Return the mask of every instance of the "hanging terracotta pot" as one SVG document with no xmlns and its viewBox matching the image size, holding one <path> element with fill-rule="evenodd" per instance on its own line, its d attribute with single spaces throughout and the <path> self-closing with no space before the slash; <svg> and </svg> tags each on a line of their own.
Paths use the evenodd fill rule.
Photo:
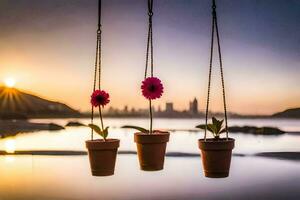
<svg viewBox="0 0 300 200">
<path fill-rule="evenodd" d="M 206 139 L 206 141 L 203 139 L 199 139 L 198 144 L 201 151 L 202 162 L 204 170 L 204 173 L 206 177 L 215 178 L 221 178 L 228 177 L 229 173 L 230 166 L 231 160 L 232 150 L 234 147 L 235 140 L 231 138 L 225 139 L 227 138 L 215 140 L 217 139 Z"/>
<path fill-rule="evenodd" d="M 91 170 L 93 176 L 106 176 L 113 175 L 114 173 L 116 158 L 118 149 L 120 142 L 120 140 L 116 139 L 106 139 L 106 142 L 102 139 L 98 139 L 96 140 L 90 140 L 86 141 L 86 146 L 88 150 L 89 157 Z"/>
<path fill-rule="evenodd" d="M 153 171 L 162 170 L 164 166 L 164 161 L 167 143 L 169 140 L 170 133 L 168 132 L 163 132 L 150 134 L 146 134 L 141 132 L 135 133 L 134 140 L 136 142 L 137 146 L 137 152 L 139 160 L 141 170 L 149 171 Z"/>
</svg>

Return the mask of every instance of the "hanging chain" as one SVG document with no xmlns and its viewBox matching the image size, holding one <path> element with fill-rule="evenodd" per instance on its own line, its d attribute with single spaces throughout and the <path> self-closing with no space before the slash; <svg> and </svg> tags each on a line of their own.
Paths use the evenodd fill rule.
<svg viewBox="0 0 300 200">
<path fill-rule="evenodd" d="M 153 29 L 152 25 L 153 9 L 153 0 L 148 0 L 148 14 L 149 18 L 148 29 L 147 41 L 146 58 L 145 73 L 144 77 L 146 80 L 148 72 L 149 58 L 149 53 L 150 55 L 150 67 L 151 77 L 153 77 Z"/>
<path fill-rule="evenodd" d="M 207 132 L 207 131 L 208 111 L 209 107 L 210 90 L 211 84 L 212 63 L 213 55 L 214 34 L 215 29 L 216 31 L 217 39 L 218 51 L 219 57 L 220 71 L 222 86 L 223 104 L 224 108 L 225 122 L 226 138 L 228 141 L 228 125 L 227 114 L 226 99 L 225 90 L 224 75 L 223 70 L 222 59 L 220 43 L 220 39 L 219 35 L 217 19 L 216 10 L 216 5 L 215 0 L 212 0 L 212 34 L 211 43 L 210 56 L 209 71 L 208 90 L 207 97 L 206 112 L 205 125 L 206 123 L 205 129 L 204 140 L 206 140 Z"/>
<path fill-rule="evenodd" d="M 148 26 L 147 45 L 146 52 L 146 61 L 145 68 L 144 79 L 146 79 L 147 78 L 149 61 L 149 53 L 150 55 L 150 73 L 152 78 L 153 76 L 153 30 L 152 26 L 153 8 L 153 0 L 148 0 L 148 15 L 149 19 Z M 150 99 L 149 101 L 149 107 L 150 123 L 150 127 L 149 131 L 151 135 L 152 132 L 152 125 L 153 121 L 152 116 L 152 103 Z"/>
<path fill-rule="evenodd" d="M 222 58 L 221 51 L 220 40 L 218 28 L 217 18 L 216 11 L 214 11 L 215 19 L 216 32 L 217 38 L 218 49 L 219 57 L 220 71 L 222 86 L 223 104 L 224 109 L 225 121 L 226 138 L 228 141 L 228 126 L 227 113 L 226 100 L 225 89 L 224 76 L 223 69 Z M 216 10 L 216 5 L 215 8 Z M 214 1 L 216 0 L 212 0 Z"/>
<path fill-rule="evenodd" d="M 212 34 L 211 41 L 210 55 L 209 68 L 209 73 L 208 86 L 207 97 L 206 108 L 206 112 L 205 125 L 206 123 L 205 130 L 204 139 L 206 140 L 207 133 L 207 129 L 208 113 L 210 97 L 210 89 L 211 83 L 212 67 L 213 52 L 214 36 L 213 38 L 214 34 L 214 27 L 215 19 L 216 18 L 212 17 L 212 27 L 211 36 Z"/>
<path fill-rule="evenodd" d="M 98 88 L 100 91 L 101 87 L 101 63 L 102 65 L 101 59 L 102 61 L 101 56 L 101 51 L 102 41 L 101 34 L 102 36 L 101 23 L 101 0 L 99 0 L 98 5 L 98 21 L 97 38 L 97 42 L 99 43 L 98 48 L 96 51 L 96 53 L 99 55 L 95 57 L 99 58 L 98 59 L 98 71 L 99 69 L 98 74 L 99 74 L 98 81 Z"/>
<path fill-rule="evenodd" d="M 146 56 L 146 61 L 145 68 L 144 79 L 148 78 L 147 77 L 148 66 L 149 58 L 149 51 L 150 37 L 150 27 L 149 25 L 148 32 L 147 41 Z"/>
<path fill-rule="evenodd" d="M 98 3 L 98 23 L 97 34 L 96 51 L 94 72 L 93 89 L 93 93 L 96 89 L 97 77 L 97 71 L 98 73 L 98 88 L 100 91 L 101 87 L 101 0 L 99 0 Z M 94 118 L 94 108 L 92 104 L 91 111 L 91 124 L 93 124 Z M 91 129 L 91 140 L 93 140 L 93 129 Z M 99 109 L 101 109 L 100 106 Z"/>
</svg>

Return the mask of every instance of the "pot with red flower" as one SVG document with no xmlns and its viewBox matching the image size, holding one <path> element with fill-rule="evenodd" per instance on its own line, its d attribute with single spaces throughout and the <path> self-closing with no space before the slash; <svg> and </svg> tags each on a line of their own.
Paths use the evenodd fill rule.
<svg viewBox="0 0 300 200">
<path fill-rule="evenodd" d="M 149 103 L 149 107 L 150 123 L 149 130 L 141 127 L 133 126 L 123 126 L 123 128 L 132 128 L 138 130 L 134 135 L 134 140 L 137 146 L 137 152 L 141 170 L 151 171 L 162 170 L 164 166 L 164 161 L 167 143 L 169 140 L 170 133 L 166 132 L 157 130 L 153 130 L 153 126 L 152 124 L 153 120 L 152 109 L 152 101 L 161 97 L 163 93 L 163 86 L 160 79 L 153 76 L 153 56 L 153 33 L 152 29 L 153 19 L 153 0 L 148 0 L 148 31 L 146 54 L 146 60 L 144 80 L 141 85 L 142 95 L 147 99 Z M 149 61 L 150 63 L 150 68 L 151 76 L 147 77 Z"/>
<path fill-rule="evenodd" d="M 134 140 L 137 146 L 137 152 L 140 166 L 141 170 L 149 171 L 153 171 L 162 170 L 164 166 L 164 161 L 167 143 L 169 140 L 170 133 L 158 130 L 153 130 L 152 125 L 153 118 L 152 113 L 152 108 L 151 101 L 161 97 L 163 92 L 163 86 L 161 82 L 158 78 L 154 77 L 149 77 L 144 80 L 141 87 L 143 96 L 149 101 L 150 121 L 150 130 L 141 127 L 135 126 L 123 126 L 123 128 L 130 128 L 138 130 L 134 135 Z"/>
<path fill-rule="evenodd" d="M 109 94 L 103 90 L 95 90 L 91 97 L 91 103 L 94 108 L 99 107 L 99 112 L 101 124 L 101 127 L 98 126 L 92 123 L 88 125 L 92 130 L 92 132 L 95 132 L 100 135 L 103 139 L 93 139 L 86 141 L 86 146 L 88 150 L 89 157 L 92 175 L 95 176 L 106 176 L 113 175 L 114 173 L 115 166 L 117 153 L 120 141 L 121 140 L 115 139 L 107 139 L 108 133 L 108 127 L 104 127 L 102 116 L 102 109 L 105 105 L 109 103 Z"/>
</svg>

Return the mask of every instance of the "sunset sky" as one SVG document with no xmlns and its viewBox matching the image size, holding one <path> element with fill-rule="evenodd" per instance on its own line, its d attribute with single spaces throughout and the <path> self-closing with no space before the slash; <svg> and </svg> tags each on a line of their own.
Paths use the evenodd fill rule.
<svg viewBox="0 0 300 200">
<path fill-rule="evenodd" d="M 92 88 L 97 22 L 97 0 L 0 0 L 0 82 L 9 77 L 15 79 L 17 88 L 51 100 L 60 101 L 82 111 L 90 109 L 89 98 Z M 217 0 L 217 9 L 219 20 L 227 96 L 229 111 L 245 114 L 269 114 L 293 107 L 300 107 L 300 0 Z M 162 98 L 155 101 L 155 105 L 161 105 L 163 109 L 165 102 L 173 101 L 176 109 L 187 109 L 189 100 L 195 97 L 199 98 L 200 110 L 204 109 L 207 90 L 211 13 L 211 0 L 154 0 L 154 74 L 164 82 L 165 92 Z M 147 0 L 103 0 L 102 12 L 103 42 L 103 67 L 102 80 L 103 88 L 111 94 L 111 106 L 121 108 L 125 105 L 146 108 L 148 104 L 141 94 L 140 87 L 144 72 L 147 28 Z M 217 62 L 215 62 L 211 110 L 222 111 L 221 86 Z"/>
</svg>

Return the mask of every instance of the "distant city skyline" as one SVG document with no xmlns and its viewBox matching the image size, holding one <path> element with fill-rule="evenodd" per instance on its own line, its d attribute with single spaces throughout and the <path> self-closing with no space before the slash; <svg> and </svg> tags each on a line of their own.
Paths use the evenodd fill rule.
<svg viewBox="0 0 300 200">
<path fill-rule="evenodd" d="M 198 107 L 198 102 L 197 98 L 195 98 L 191 101 L 189 101 L 186 108 L 178 110 L 174 108 L 174 102 L 165 102 L 165 105 L 163 109 L 162 108 L 160 105 L 156 106 L 152 106 L 154 112 L 164 112 L 170 114 L 171 114 L 174 112 L 189 112 L 189 113 L 197 115 L 200 111 Z M 115 108 L 111 106 L 107 107 L 109 108 L 105 110 L 106 113 L 117 112 L 127 113 L 134 112 L 148 112 L 149 110 L 149 108 L 145 108 L 135 107 L 134 106 L 130 107 L 127 105 L 123 105 L 123 108 Z"/>
<path fill-rule="evenodd" d="M 15 80 L 15 87 L 48 99 L 65 103 L 75 109 L 85 112 L 90 110 L 90 96 L 92 91 L 97 21 L 97 1 L 75 0 L 0 0 L 0 82 Z M 221 40 L 228 111 L 243 114 L 270 114 L 290 108 L 300 107 L 300 78 L 300 0 L 255 0 L 221 0 L 216 2 Z M 199 110 L 205 109 L 207 90 L 211 17 L 211 0 L 156 0 L 154 4 L 153 29 L 154 49 L 154 75 L 160 78 L 165 87 L 162 98 L 153 102 L 154 106 L 163 108 L 166 102 L 174 102 L 173 106 L 175 110 L 184 110 L 188 102 L 195 97 L 200 101 Z M 145 60 L 147 24 L 147 2 L 142 0 L 103 0 L 102 11 L 103 44 L 102 49 L 102 88 L 109 92 L 112 100 L 105 110 L 110 106 L 121 109 L 125 106 L 147 108 L 148 102 L 141 94 L 140 86 L 143 79 Z M 218 66 L 215 59 L 213 65 L 213 77 L 210 110 L 216 112 L 222 112 L 223 108 Z"/>
</svg>

